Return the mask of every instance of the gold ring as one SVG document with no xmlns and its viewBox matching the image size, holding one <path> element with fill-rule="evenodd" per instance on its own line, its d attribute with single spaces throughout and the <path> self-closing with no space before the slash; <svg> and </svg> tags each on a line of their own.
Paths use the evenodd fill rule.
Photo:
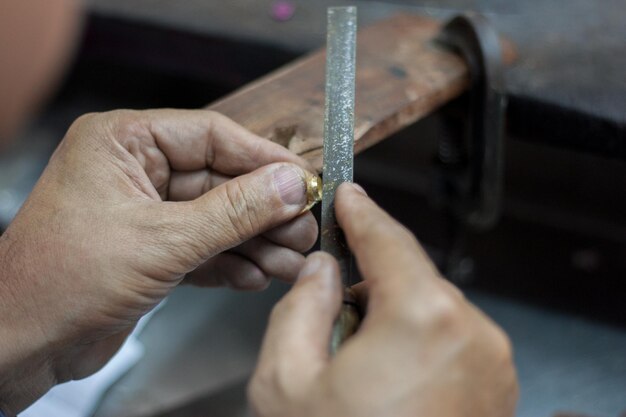
<svg viewBox="0 0 626 417">
<path fill-rule="evenodd" d="M 314 205 L 322 200 L 322 181 L 320 177 L 316 175 L 312 175 L 305 179 L 307 203 L 301 213 L 303 213 L 310 210 Z"/>
</svg>

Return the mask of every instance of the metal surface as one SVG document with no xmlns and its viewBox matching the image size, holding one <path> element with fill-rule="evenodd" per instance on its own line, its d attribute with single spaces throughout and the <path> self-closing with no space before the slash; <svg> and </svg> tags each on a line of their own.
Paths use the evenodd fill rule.
<svg viewBox="0 0 626 417">
<path fill-rule="evenodd" d="M 307 202 L 305 207 L 303 208 L 302 213 L 308 211 L 319 202 L 322 200 L 322 181 L 320 177 L 316 175 L 312 175 L 305 179 L 306 187 L 306 192 Z"/>
<path fill-rule="evenodd" d="M 355 82 L 356 62 L 356 34 L 357 28 L 356 7 L 338 7 L 328 9 L 327 57 L 323 163 L 323 190 L 321 222 L 321 249 L 331 254 L 338 260 L 344 285 L 350 285 L 350 272 L 351 256 L 342 232 L 338 226 L 335 214 L 335 192 L 342 182 L 353 182 Z"/>
</svg>

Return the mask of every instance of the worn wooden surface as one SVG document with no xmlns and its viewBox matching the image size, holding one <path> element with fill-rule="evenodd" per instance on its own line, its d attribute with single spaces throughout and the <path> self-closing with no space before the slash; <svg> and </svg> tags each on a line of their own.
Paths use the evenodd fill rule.
<svg viewBox="0 0 626 417">
<path fill-rule="evenodd" d="M 539 0 L 514 1 L 492 0 L 341 0 L 291 1 L 297 6 L 295 15 L 287 21 L 272 20 L 271 1 L 233 0 L 224 3 L 204 0 L 88 0 L 89 10 L 115 26 L 102 28 L 102 32 L 120 34 L 111 44 L 122 45 L 108 51 L 111 59 L 123 58 L 151 71 L 160 70 L 183 72 L 194 76 L 213 71 L 208 77 L 214 80 L 224 78 L 231 80 L 242 73 L 250 76 L 246 81 L 258 76 L 254 69 L 264 68 L 263 59 L 276 58 L 278 52 L 291 51 L 295 57 L 323 44 L 326 8 L 348 3 L 359 7 L 359 21 L 368 24 L 400 12 L 418 13 L 444 21 L 456 14 L 470 10 L 486 14 L 498 32 L 514 41 L 519 51 L 519 58 L 505 73 L 505 89 L 509 99 L 507 131 L 510 137 L 626 160 L 626 79 L 623 75 L 626 68 L 626 2 L 622 0 L 604 0 L 600 3 L 587 0 L 570 0 L 566 2 Z M 165 36 L 150 39 L 129 52 L 129 44 L 143 28 L 143 24 L 154 25 L 154 29 Z M 171 29 L 190 35 L 206 36 L 204 43 L 182 38 L 174 42 Z M 235 41 L 239 47 L 230 44 L 217 52 L 209 46 L 217 37 Z M 121 19 L 127 24 L 122 31 L 117 26 Z M 163 58 L 155 63 L 155 56 Z"/>
<path fill-rule="evenodd" d="M 433 111 L 465 90 L 469 82 L 467 66 L 459 57 L 436 44 L 433 40 L 441 26 L 438 22 L 415 15 L 401 14 L 360 30 L 358 37 L 355 128 L 355 152 L 362 151 Z M 316 169 L 321 170 L 324 108 L 325 53 L 322 49 L 274 72 L 246 86 L 208 107 L 232 118 L 257 134 L 277 142 L 310 161 Z"/>
</svg>

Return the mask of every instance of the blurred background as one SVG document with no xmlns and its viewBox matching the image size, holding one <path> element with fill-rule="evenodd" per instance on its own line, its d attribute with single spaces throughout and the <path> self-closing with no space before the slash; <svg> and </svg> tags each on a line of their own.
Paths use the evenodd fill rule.
<svg viewBox="0 0 626 417">
<path fill-rule="evenodd" d="M 626 3 L 620 0 L 586 1 L 527 0 L 519 3 L 503 0 L 391 1 L 355 0 L 361 26 L 405 11 L 442 21 L 466 9 L 485 13 L 497 30 L 515 44 L 519 59 L 505 71 L 505 87 L 509 102 L 506 132 L 506 177 L 503 217 L 495 228 L 485 233 L 468 233 L 454 278 L 472 299 L 508 331 L 514 343 L 522 388 L 519 416 L 545 417 L 568 413 L 598 417 L 615 417 L 626 410 L 626 34 Z M 72 66 L 56 96 L 7 153 L 0 154 L 0 225 L 5 228 L 22 204 L 69 125 L 82 113 L 120 108 L 203 107 L 239 87 L 324 44 L 326 7 L 347 2 L 322 1 L 90 0 L 82 40 Z M 245 384 L 252 371 L 269 310 L 288 287 L 276 283 L 262 294 L 240 294 L 225 290 L 178 289 L 138 336 L 146 349 L 143 359 L 110 388 L 96 408 L 96 417 L 191 416 L 246 416 Z M 439 111 L 357 156 L 355 176 L 375 200 L 416 234 L 437 260 L 443 258 L 448 244 L 448 219 L 431 205 L 429 194 L 437 142 L 449 122 Z"/>
</svg>

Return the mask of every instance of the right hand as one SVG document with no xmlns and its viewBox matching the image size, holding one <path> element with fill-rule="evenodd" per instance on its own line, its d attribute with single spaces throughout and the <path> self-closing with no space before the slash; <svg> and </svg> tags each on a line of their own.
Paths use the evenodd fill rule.
<svg viewBox="0 0 626 417">
<path fill-rule="evenodd" d="M 514 415 L 518 389 L 510 342 L 504 332 L 464 298 L 458 290 L 442 278 L 417 241 L 408 231 L 379 208 L 357 187 L 345 184 L 339 188 L 336 199 L 337 216 L 365 281 L 359 288 L 360 295 L 367 293 L 367 313 L 359 331 L 343 345 L 335 357 L 329 357 L 328 349 L 332 326 L 341 305 L 342 293 L 337 263 L 331 256 L 321 253 L 310 255 L 293 289 L 278 303 L 273 311 L 256 372 L 249 388 L 250 399 L 258 417 L 318 416 L 323 417 L 410 417 L 505 417 Z"/>
</svg>

